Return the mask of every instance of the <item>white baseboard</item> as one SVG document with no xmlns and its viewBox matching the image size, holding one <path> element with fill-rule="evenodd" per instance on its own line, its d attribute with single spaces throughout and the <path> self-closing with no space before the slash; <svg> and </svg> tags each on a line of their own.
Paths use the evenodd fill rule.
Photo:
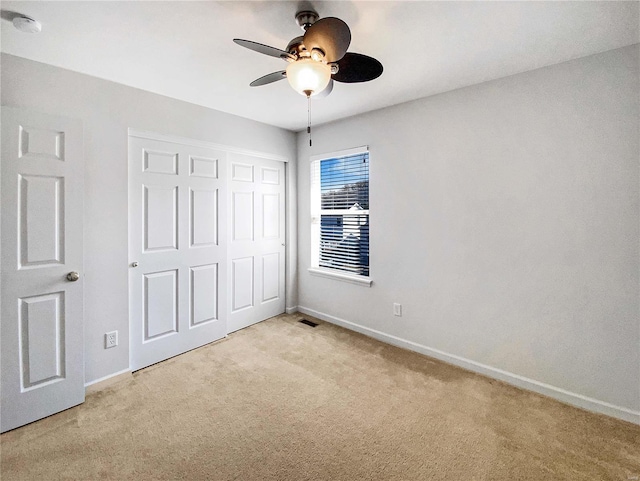
<svg viewBox="0 0 640 481">
<path fill-rule="evenodd" d="M 635 411 L 575 393 L 509 372 L 473 361 L 410 341 L 308 308 L 299 305 L 297 311 L 360 333 L 386 343 L 407 349 L 498 380 L 520 388 L 538 393 L 571 405 L 640 425 L 640 411 Z"/>
<path fill-rule="evenodd" d="M 286 313 L 288 314 L 292 314 L 298 312 L 298 307 L 296 306 L 292 306 L 294 307 L 286 307 Z"/>
<path fill-rule="evenodd" d="M 84 384 L 85 388 L 89 387 L 90 386 L 110 380 L 113 378 L 127 374 L 131 374 L 132 372 L 130 368 L 128 368 L 121 371 L 113 373 L 103 377 L 87 382 Z"/>
</svg>

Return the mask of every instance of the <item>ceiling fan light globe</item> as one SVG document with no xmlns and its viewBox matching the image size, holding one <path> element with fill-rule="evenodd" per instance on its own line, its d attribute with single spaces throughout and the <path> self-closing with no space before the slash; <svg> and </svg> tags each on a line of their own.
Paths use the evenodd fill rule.
<svg viewBox="0 0 640 481">
<path fill-rule="evenodd" d="M 307 92 L 311 92 L 312 95 L 322 92 L 327 86 L 331 78 L 331 70 L 330 66 L 323 62 L 318 62 L 308 58 L 304 58 L 291 63 L 287 66 L 286 73 L 287 79 L 292 88 L 302 95 L 308 96 Z"/>
</svg>

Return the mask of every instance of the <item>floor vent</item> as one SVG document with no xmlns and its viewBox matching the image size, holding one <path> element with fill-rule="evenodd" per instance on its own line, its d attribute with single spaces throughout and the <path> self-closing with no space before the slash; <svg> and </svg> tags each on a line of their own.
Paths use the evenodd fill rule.
<svg viewBox="0 0 640 481">
<path fill-rule="evenodd" d="M 311 327 L 315 327 L 318 326 L 318 323 L 313 322 L 306 319 L 302 319 L 298 321 L 300 322 Z"/>
</svg>

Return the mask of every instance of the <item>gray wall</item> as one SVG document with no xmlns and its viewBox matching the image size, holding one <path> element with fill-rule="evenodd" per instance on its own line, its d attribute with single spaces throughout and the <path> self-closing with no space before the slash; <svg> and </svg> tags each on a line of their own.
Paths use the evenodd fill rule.
<svg viewBox="0 0 640 481">
<path fill-rule="evenodd" d="M 294 266 L 288 266 L 290 296 L 288 307 L 295 303 L 295 285 L 298 281 L 300 306 L 363 331 L 461 364 L 513 382 L 521 378 L 567 391 L 571 401 L 584 397 L 636 412 L 640 410 L 639 237 L 639 48 L 633 46 L 470 87 L 314 128 L 314 147 L 309 149 L 306 134 L 297 135 L 298 199 L 295 203 L 295 182 L 289 186 L 290 214 L 298 210 L 298 279 Z M 86 381 L 91 381 L 128 368 L 127 183 L 127 128 L 147 130 L 297 158 L 294 133 L 102 80 L 3 54 L 1 58 L 2 104 L 83 119 L 85 130 L 85 331 Z M 365 144 L 371 147 L 371 271 L 374 285 L 367 288 L 309 275 L 309 156 Z M 104 351 L 103 332 L 119 329 L 120 347 Z M 403 303 L 403 318 L 392 316 L 392 302 Z M 295 236 L 295 218 L 288 226 Z M 295 176 L 296 162 L 288 166 Z"/>
<path fill-rule="evenodd" d="M 78 118 L 84 123 L 85 181 L 84 237 L 85 311 L 85 381 L 89 382 L 129 368 L 128 263 L 128 210 L 127 137 L 129 128 L 173 135 L 278 155 L 295 161 L 295 135 L 285 130 L 162 96 L 13 56 L 1 54 L 1 105 L 19 107 L 56 115 Z M 119 347 L 104 350 L 104 332 L 119 330 Z M 288 272 L 290 289 L 294 284 L 295 265 Z M 295 174 L 295 162 L 289 162 L 288 168 Z"/>
<path fill-rule="evenodd" d="M 640 422 L 639 230 L 639 48 L 635 45 L 388 108 L 314 128 L 312 149 L 304 132 L 298 135 L 298 214 L 299 304 L 305 311 L 405 346 L 577 403 L 587 397 L 607 410 L 607 402 L 629 412 L 627 417 Z M 310 275 L 309 156 L 369 144 L 371 167 L 371 289 Z M 392 302 L 403 304 L 403 317 L 393 317 Z"/>
</svg>

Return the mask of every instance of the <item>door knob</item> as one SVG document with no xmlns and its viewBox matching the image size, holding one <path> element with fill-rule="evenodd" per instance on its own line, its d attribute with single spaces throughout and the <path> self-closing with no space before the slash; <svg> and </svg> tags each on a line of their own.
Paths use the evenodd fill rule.
<svg viewBox="0 0 640 481">
<path fill-rule="evenodd" d="M 137 262 L 132 262 L 131 265 L 131 267 L 136 268 L 134 267 L 138 267 L 139 263 Z"/>
<path fill-rule="evenodd" d="M 78 280 L 79 278 L 79 273 L 75 271 L 74 271 L 67 273 L 66 279 L 71 282 L 74 282 Z"/>
</svg>

